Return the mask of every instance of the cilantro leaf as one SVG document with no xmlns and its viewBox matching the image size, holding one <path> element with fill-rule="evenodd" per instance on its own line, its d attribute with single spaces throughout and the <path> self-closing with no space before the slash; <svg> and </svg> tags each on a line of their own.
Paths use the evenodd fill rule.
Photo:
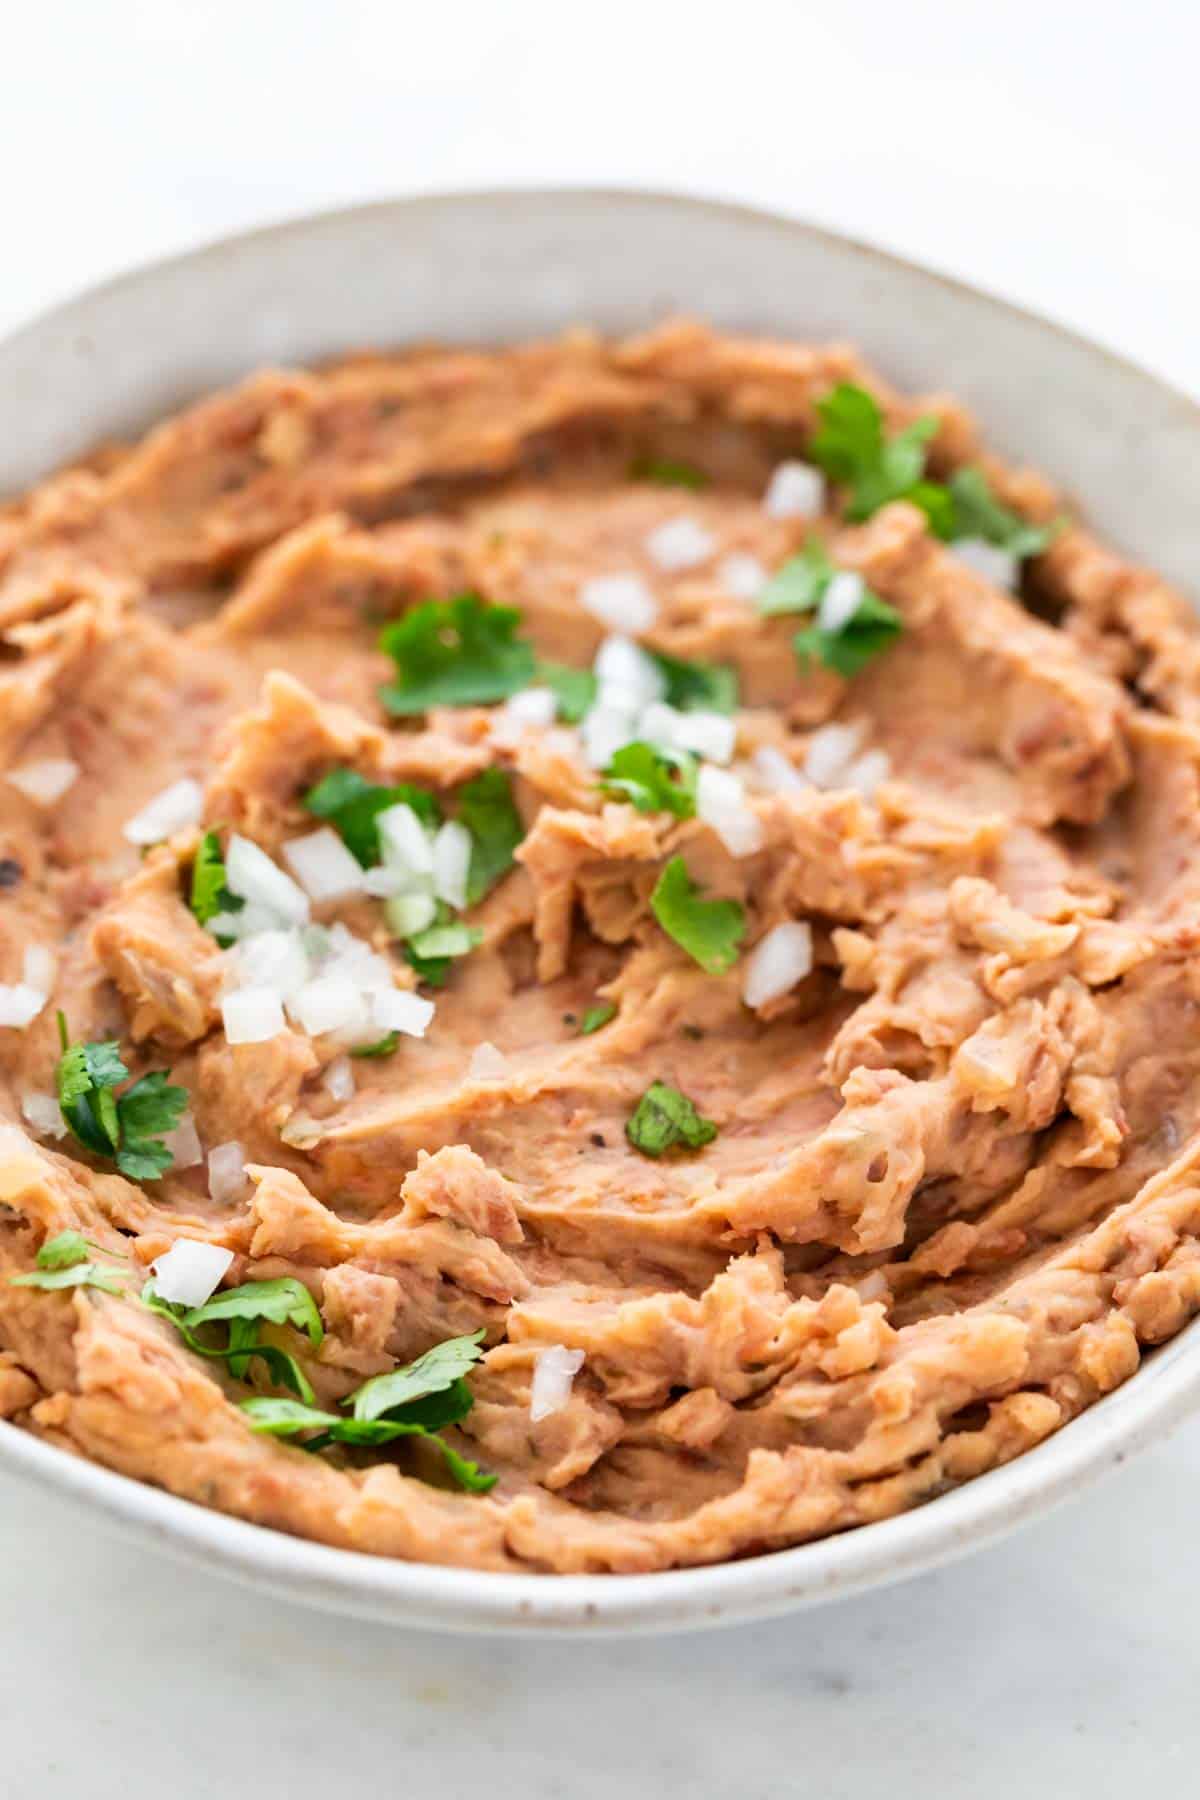
<svg viewBox="0 0 1200 1800">
<path fill-rule="evenodd" d="M 539 684 L 550 688 L 555 696 L 559 716 L 568 723 L 578 723 L 594 703 L 598 690 L 597 679 L 591 671 L 548 661 L 538 661 L 535 679 Z"/>
<path fill-rule="evenodd" d="M 449 600 L 424 602 L 384 629 L 379 643 L 396 664 L 396 679 L 382 688 L 379 695 L 386 709 L 397 716 L 419 713 L 438 705 L 457 706 L 491 703 L 505 698 L 531 683 L 536 663 L 531 645 L 514 636 L 521 614 L 514 608 L 487 605 L 477 594 L 463 593 Z"/>
<path fill-rule="evenodd" d="M 349 1052 L 351 1057 L 362 1059 L 381 1059 L 390 1056 L 396 1051 L 399 1041 L 399 1032 L 391 1029 L 375 1042 L 351 1048 Z"/>
<path fill-rule="evenodd" d="M 463 786 L 459 794 L 458 819 L 471 833 L 472 845 L 466 891 L 467 905 L 476 904 L 514 864 L 514 850 L 524 838 L 524 827 L 513 801 L 511 781 L 506 772 L 498 768 L 489 768 Z"/>
<path fill-rule="evenodd" d="M 35 1256 L 38 1268 L 51 1270 L 71 1267 L 87 1260 L 91 1246 L 81 1232 L 67 1229 L 43 1243 Z"/>
<path fill-rule="evenodd" d="M 373 783 L 352 768 L 333 769 L 303 796 L 303 806 L 315 816 L 330 821 L 361 866 L 369 867 L 379 862 L 381 854 L 377 824 L 378 814 L 397 804 L 408 804 L 424 825 L 434 829 L 441 821 L 440 807 L 434 795 L 427 790 L 410 783 L 387 785 Z"/>
<path fill-rule="evenodd" d="M 314 1347 L 319 1346 L 324 1334 L 320 1313 L 308 1288 L 296 1278 L 287 1277 L 247 1283 L 221 1291 L 203 1305 L 185 1310 L 185 1322 L 192 1331 L 204 1323 L 223 1320 L 262 1320 L 278 1324 L 290 1324 L 307 1334 Z"/>
<path fill-rule="evenodd" d="M 241 911 L 245 900 L 230 892 L 226 885 L 226 872 L 219 836 L 212 829 L 203 835 L 193 861 L 189 901 L 190 908 L 198 923 L 204 925 L 220 913 Z"/>
<path fill-rule="evenodd" d="M 666 864 L 651 895 L 651 909 L 663 930 L 709 973 L 724 973 L 734 965 L 745 928 L 744 910 L 739 903 L 726 899 L 704 900 L 689 875 L 683 857 L 677 855 Z"/>
<path fill-rule="evenodd" d="M 892 500 L 911 497 L 924 475 L 927 442 L 937 433 L 938 421 L 934 416 L 921 417 L 890 438 L 885 436 L 883 415 L 872 394 L 857 385 L 842 383 L 837 386 L 816 405 L 820 425 L 809 445 L 809 457 L 833 479 L 850 491 L 845 512 L 849 520 L 864 520 Z"/>
<path fill-rule="evenodd" d="M 604 793 L 628 802 L 642 813 L 668 812 L 681 819 L 695 816 L 698 760 L 689 753 L 650 744 L 639 740 L 625 745 L 615 752 L 605 771 L 600 785 Z"/>
<path fill-rule="evenodd" d="M 816 609 L 830 581 L 837 572 L 821 541 L 815 537 L 809 537 L 800 553 L 783 563 L 759 594 L 756 604 L 761 612 L 768 615 L 809 612 Z"/>
<path fill-rule="evenodd" d="M 680 487 L 696 491 L 706 488 L 709 484 L 709 476 L 703 471 L 682 461 L 645 455 L 634 458 L 630 465 L 629 472 L 630 480 L 650 482 L 661 486 Z"/>
<path fill-rule="evenodd" d="M 898 611 L 866 589 L 861 602 L 852 618 L 839 630 L 831 631 L 815 626 L 803 630 L 793 638 L 794 651 L 803 660 L 816 660 L 843 677 L 852 677 L 878 654 L 889 647 L 903 630 L 902 618 Z"/>
<path fill-rule="evenodd" d="M 131 1084 L 118 1099 L 117 1108 L 123 1141 L 142 1140 L 153 1135 L 166 1133 L 174 1129 L 187 1106 L 189 1098 L 188 1090 L 180 1086 L 169 1084 L 169 1071 L 158 1070 L 150 1072 Z"/>
<path fill-rule="evenodd" d="M 422 981 L 433 987 L 442 987 L 447 977 L 451 960 L 467 954 L 483 940 L 483 930 L 460 923 L 437 923 L 414 935 L 405 945 L 405 956 Z"/>
<path fill-rule="evenodd" d="M 59 1290 L 85 1286 L 95 1287 L 110 1294 L 119 1295 L 123 1292 L 117 1280 L 124 1272 L 114 1267 L 85 1261 L 73 1263 L 69 1266 L 38 1270 L 9 1277 L 10 1285 L 34 1287 L 45 1290 Z"/>
<path fill-rule="evenodd" d="M 737 708 L 739 693 L 737 671 L 729 666 L 682 659 L 652 650 L 648 652 L 666 682 L 666 702 L 681 711 L 705 710 L 731 713 Z"/>
<path fill-rule="evenodd" d="M 700 1115 L 691 1100 L 675 1087 L 655 1081 L 646 1091 L 626 1125 L 626 1134 L 631 1144 L 643 1154 L 655 1158 L 676 1147 L 699 1149 L 718 1136 L 715 1122 Z"/>
<path fill-rule="evenodd" d="M 201 1307 L 191 1309 L 162 1299 L 150 1278 L 139 1296 L 147 1308 L 171 1322 L 192 1352 L 207 1358 L 225 1360 L 233 1376 L 243 1380 L 252 1359 L 261 1359 L 276 1385 L 287 1387 L 303 1401 L 311 1405 L 315 1397 L 310 1382 L 294 1356 L 280 1346 L 260 1340 L 259 1322 L 290 1323 L 306 1330 L 314 1345 L 319 1343 L 324 1331 L 315 1304 L 302 1283 L 286 1278 L 223 1291 Z M 198 1335 L 199 1327 L 213 1323 L 229 1325 L 224 1342 L 211 1344 Z M 221 1301 L 230 1301 L 232 1305 L 220 1310 Z"/>
<path fill-rule="evenodd" d="M 356 1420 L 374 1420 L 412 1401 L 449 1389 L 472 1369 L 481 1356 L 485 1331 L 481 1328 L 475 1333 L 444 1341 L 410 1363 L 367 1381 L 348 1400 Z"/>
<path fill-rule="evenodd" d="M 62 1117 L 77 1141 L 98 1156 L 111 1157 L 119 1144 L 120 1129 L 113 1084 L 127 1077 L 128 1070 L 120 1056 L 119 1044 L 114 1040 L 70 1044 L 66 1016 L 60 1011 L 57 1016 L 62 1053 L 56 1071 L 56 1088 Z"/>
<path fill-rule="evenodd" d="M 1031 524 L 994 497 L 984 472 L 976 467 L 962 467 L 951 476 L 948 485 L 953 514 L 953 529 L 947 535 L 953 538 L 978 537 L 1001 548 L 1016 558 L 1026 558 L 1043 552 L 1061 528 L 1061 520 L 1044 525 Z"/>
<path fill-rule="evenodd" d="M 613 1002 L 595 1004 L 584 1012 L 579 1028 L 579 1035 L 590 1035 L 608 1023 L 616 1016 L 618 1009 Z"/>
</svg>

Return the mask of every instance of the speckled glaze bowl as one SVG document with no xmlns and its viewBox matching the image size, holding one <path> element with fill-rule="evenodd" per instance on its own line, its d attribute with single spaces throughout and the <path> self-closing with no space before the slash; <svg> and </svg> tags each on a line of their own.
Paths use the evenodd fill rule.
<svg viewBox="0 0 1200 1800">
<path fill-rule="evenodd" d="M 137 430 L 194 397 L 266 363 L 308 361 L 346 348 L 432 338 L 494 342 L 527 338 L 579 321 L 612 333 L 641 327 L 676 309 L 701 315 L 720 326 L 811 338 L 848 337 L 904 388 L 948 388 L 976 411 L 998 451 L 1035 463 L 1066 488 L 1114 542 L 1188 590 L 1200 580 L 1200 408 L 1141 370 L 1041 319 L 832 233 L 738 207 L 647 193 L 592 191 L 507 192 L 417 198 L 325 214 L 238 237 L 111 282 L 35 321 L 0 344 L 0 494 L 21 488 L 101 437 Z M 1200 1403 L 1200 1322 L 1151 1355 L 1127 1384 L 1020 1459 L 903 1516 L 802 1547 L 716 1567 L 638 1576 L 518 1576 L 406 1564 L 313 1544 L 211 1512 L 62 1452 L 7 1424 L 0 1424 L 0 1476 L 50 1488 L 146 1543 L 299 1602 L 410 1626 L 561 1634 L 670 1631 L 765 1617 L 805 1607 L 927 1570 L 992 1541 L 1057 1504 L 1170 1428 Z"/>
</svg>

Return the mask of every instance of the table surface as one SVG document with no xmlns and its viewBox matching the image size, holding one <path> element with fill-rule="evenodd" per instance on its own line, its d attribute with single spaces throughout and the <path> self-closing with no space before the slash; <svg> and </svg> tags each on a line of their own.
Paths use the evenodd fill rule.
<svg viewBox="0 0 1200 1800">
<path fill-rule="evenodd" d="M 272 218 L 361 199 L 434 188 L 572 182 L 671 188 L 750 200 L 861 235 L 1061 318 L 1200 393 L 1200 238 L 1194 200 L 1197 141 L 1194 80 L 1200 13 L 1166 0 L 1119 8 L 1109 0 L 907 1 L 743 0 L 734 13 L 679 0 L 613 0 L 597 15 L 539 0 L 410 11 L 391 0 L 207 0 L 46 0 L 5 20 L 6 246 L 0 330 L 121 267 Z M 329 1618 L 255 1596 L 103 1534 L 85 1515 L 0 1481 L 0 1717 L 5 1791 L 41 1799 L 209 1795 L 224 1770 L 258 1800 L 341 1785 L 440 1798 L 512 1787 L 528 1800 L 738 1795 L 924 1793 L 1073 1795 L 1183 1777 L 1199 1737 L 1192 1683 L 1200 1574 L 1193 1546 L 1200 1425 L 1191 1426 L 1053 1517 L 952 1569 L 793 1620 L 684 1639 L 558 1644 L 410 1635 Z"/>
</svg>

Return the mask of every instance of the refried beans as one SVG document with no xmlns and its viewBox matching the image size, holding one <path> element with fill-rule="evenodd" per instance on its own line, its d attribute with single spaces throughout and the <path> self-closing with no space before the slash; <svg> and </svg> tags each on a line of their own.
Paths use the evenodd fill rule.
<svg viewBox="0 0 1200 1800">
<path fill-rule="evenodd" d="M 898 395 L 848 348 L 759 341 L 676 321 L 617 344 L 582 331 L 520 348 L 356 356 L 315 371 L 267 371 L 55 476 L 0 512 L 0 1417 L 66 1450 L 241 1518 L 362 1552 L 487 1569 L 641 1572 L 764 1552 L 896 1514 L 1021 1454 L 1124 1381 L 1200 1307 L 1200 633 L 1185 599 L 1102 543 L 1042 477 L 998 462 L 952 399 Z"/>
</svg>

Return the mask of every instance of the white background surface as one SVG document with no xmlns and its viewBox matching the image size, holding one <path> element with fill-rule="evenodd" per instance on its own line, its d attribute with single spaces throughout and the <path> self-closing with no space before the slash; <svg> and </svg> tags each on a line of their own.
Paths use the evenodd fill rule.
<svg viewBox="0 0 1200 1800">
<path fill-rule="evenodd" d="M 1200 393 L 1200 241 L 1195 202 L 1200 16 L 1183 2 L 858 0 L 853 4 L 624 0 L 593 8 L 517 0 L 435 6 L 361 0 L 54 0 L 36 7 L 0 0 L 5 81 L 0 130 L 5 224 L 0 329 L 120 268 L 262 220 L 352 200 L 439 187 L 582 182 L 670 187 L 754 201 L 859 234 L 1061 318 Z M 134 1800 L 153 1794 L 373 1792 L 446 1797 L 513 1792 L 526 1800 L 810 1795 L 1080 1795 L 1186 1785 L 1200 1742 L 1195 1696 L 1200 1423 L 1077 1504 L 1004 1545 L 944 1573 L 795 1620 L 688 1640 L 569 1645 L 433 1638 L 343 1623 L 256 1598 L 99 1535 L 81 1516 L 0 1486 L 0 1793 Z"/>
</svg>

